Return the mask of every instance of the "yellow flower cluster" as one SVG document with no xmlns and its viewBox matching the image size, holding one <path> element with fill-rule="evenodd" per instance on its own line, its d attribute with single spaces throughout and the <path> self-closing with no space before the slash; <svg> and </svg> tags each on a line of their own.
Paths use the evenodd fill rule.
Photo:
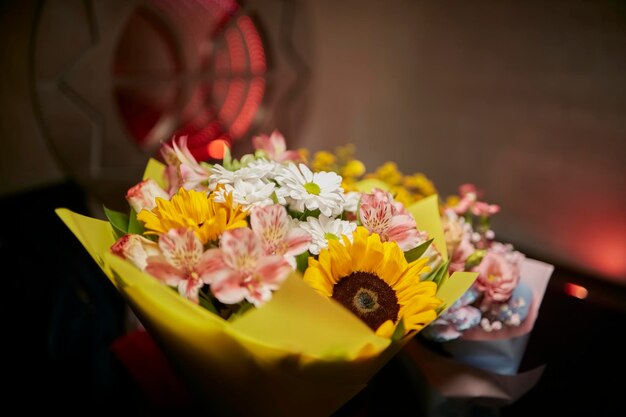
<svg viewBox="0 0 626 417">
<path fill-rule="evenodd" d="M 437 193 L 435 186 L 423 173 L 415 173 L 406 175 L 400 171 L 394 162 L 386 162 L 371 174 L 367 172 L 364 163 L 355 158 L 355 147 L 353 143 L 335 148 L 334 153 L 327 151 L 318 151 L 313 156 L 311 164 L 314 171 L 330 171 L 335 172 L 342 176 L 343 180 L 342 186 L 347 191 L 357 191 L 356 183 L 363 179 L 376 179 L 386 183 L 395 200 L 400 202 L 407 206 L 426 197 Z"/>
</svg>

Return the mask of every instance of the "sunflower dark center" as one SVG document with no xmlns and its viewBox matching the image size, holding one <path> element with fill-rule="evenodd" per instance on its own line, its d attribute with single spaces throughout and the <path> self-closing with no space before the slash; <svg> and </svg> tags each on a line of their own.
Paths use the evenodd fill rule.
<svg viewBox="0 0 626 417">
<path fill-rule="evenodd" d="M 372 329 L 377 330 L 379 326 L 388 320 L 392 320 L 395 324 L 398 318 L 399 308 L 398 300 L 394 290 L 384 280 L 373 274 L 366 272 L 357 271 L 341 279 L 334 285 L 333 290 L 332 298 L 340 303 L 354 313 Z"/>
</svg>

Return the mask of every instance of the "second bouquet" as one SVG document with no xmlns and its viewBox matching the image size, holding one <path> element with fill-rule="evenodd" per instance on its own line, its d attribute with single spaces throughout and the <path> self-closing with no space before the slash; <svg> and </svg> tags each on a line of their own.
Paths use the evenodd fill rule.
<svg viewBox="0 0 626 417">
<path fill-rule="evenodd" d="M 356 184 L 358 191 L 344 192 L 344 178 L 336 172 L 314 170 L 306 163 L 303 152 L 287 151 L 283 136 L 275 132 L 254 137 L 256 152 L 233 160 L 227 151 L 222 163 L 210 164 L 195 159 L 186 146 L 186 137 L 176 138 L 161 148 L 162 162 L 150 159 L 143 179 L 126 194 L 130 212 L 123 213 L 105 209 L 107 220 L 95 219 L 61 208 L 56 212 L 94 258 L 171 361 L 199 403 L 229 415 L 329 415 L 355 395 L 404 344 L 456 302 L 475 280 L 477 273 L 457 272 L 449 276 L 445 239 L 436 194 L 406 207 L 372 180 Z"/>
</svg>

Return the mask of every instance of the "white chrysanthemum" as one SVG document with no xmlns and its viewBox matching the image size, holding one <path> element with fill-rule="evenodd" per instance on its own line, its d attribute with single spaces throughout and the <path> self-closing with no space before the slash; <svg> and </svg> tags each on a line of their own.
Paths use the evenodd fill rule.
<svg viewBox="0 0 626 417">
<path fill-rule="evenodd" d="M 356 213 L 358 209 L 358 205 L 361 197 L 361 193 L 359 192 L 352 191 L 344 194 L 344 211 L 351 213 Z"/>
<path fill-rule="evenodd" d="M 271 161 L 264 159 L 258 159 L 249 163 L 245 168 L 250 170 L 261 177 L 261 178 L 270 180 L 274 178 L 274 177 L 278 171 L 278 167 L 282 165 L 275 161 Z"/>
<path fill-rule="evenodd" d="M 344 201 L 343 194 L 343 189 L 341 185 L 342 178 L 337 174 L 333 172 L 318 172 L 314 173 L 304 164 L 295 165 L 292 163 L 282 167 L 275 178 L 285 196 L 290 208 L 303 213 L 306 209 L 311 211 L 319 209 L 322 214 L 329 217 L 342 214 Z"/>
<path fill-rule="evenodd" d="M 327 248 L 329 239 L 334 239 L 343 242 L 342 236 L 347 236 L 351 242 L 353 234 L 357 227 L 356 223 L 325 216 L 320 214 L 319 218 L 309 216 L 305 222 L 300 222 L 299 227 L 305 230 L 311 235 L 312 239 L 309 250 L 313 255 L 318 255 L 322 249 Z"/>
<path fill-rule="evenodd" d="M 215 192 L 215 201 L 222 203 L 226 201 L 226 195 L 232 193 L 234 203 L 241 205 L 243 209 L 247 211 L 256 206 L 265 206 L 274 204 L 272 197 L 275 187 L 275 183 L 267 183 L 260 180 L 253 180 L 245 181 L 241 179 L 235 179 L 234 184 L 226 184 L 220 189 Z"/>
<path fill-rule="evenodd" d="M 278 171 L 278 164 L 272 161 L 260 160 L 253 161 L 245 167 L 239 169 L 234 171 L 230 171 L 221 165 L 217 164 L 212 167 L 209 179 L 211 190 L 215 190 L 218 184 L 229 184 L 233 185 L 237 180 L 242 180 L 247 182 L 262 181 L 266 183 L 270 182 L 273 179 L 274 173 Z"/>
</svg>

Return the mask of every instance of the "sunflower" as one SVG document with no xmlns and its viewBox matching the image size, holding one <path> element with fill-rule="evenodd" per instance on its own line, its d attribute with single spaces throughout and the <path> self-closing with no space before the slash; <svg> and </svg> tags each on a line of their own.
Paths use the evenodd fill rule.
<svg viewBox="0 0 626 417">
<path fill-rule="evenodd" d="M 395 242 L 381 242 L 379 235 L 369 233 L 366 228 L 359 226 L 353 236 L 353 242 L 344 237 L 343 244 L 336 240 L 330 240 L 328 248 L 321 251 L 318 259 L 309 258 L 309 265 L 304 275 L 304 280 L 321 294 L 337 301 L 357 316 L 380 336 L 390 337 L 399 322 L 403 321 L 405 333 L 421 329 L 437 317 L 435 310 L 442 302 L 434 296 L 438 287 L 432 281 L 420 282 L 419 275 L 424 272 L 428 272 L 427 259 L 421 258 L 410 263 L 407 262 L 402 251 Z"/>
<path fill-rule="evenodd" d="M 219 203 L 214 200 L 214 194 L 208 196 L 204 193 L 192 190 L 187 190 L 181 187 L 175 195 L 169 200 L 156 198 L 156 207 L 150 211 L 143 209 L 136 217 L 143 222 L 148 234 L 161 234 L 166 233 L 170 230 L 182 227 L 193 230 L 195 234 L 204 244 L 217 240 L 223 231 L 247 226 L 246 215 L 239 206 L 233 208 L 232 195 L 228 194 L 224 203 Z"/>
</svg>

